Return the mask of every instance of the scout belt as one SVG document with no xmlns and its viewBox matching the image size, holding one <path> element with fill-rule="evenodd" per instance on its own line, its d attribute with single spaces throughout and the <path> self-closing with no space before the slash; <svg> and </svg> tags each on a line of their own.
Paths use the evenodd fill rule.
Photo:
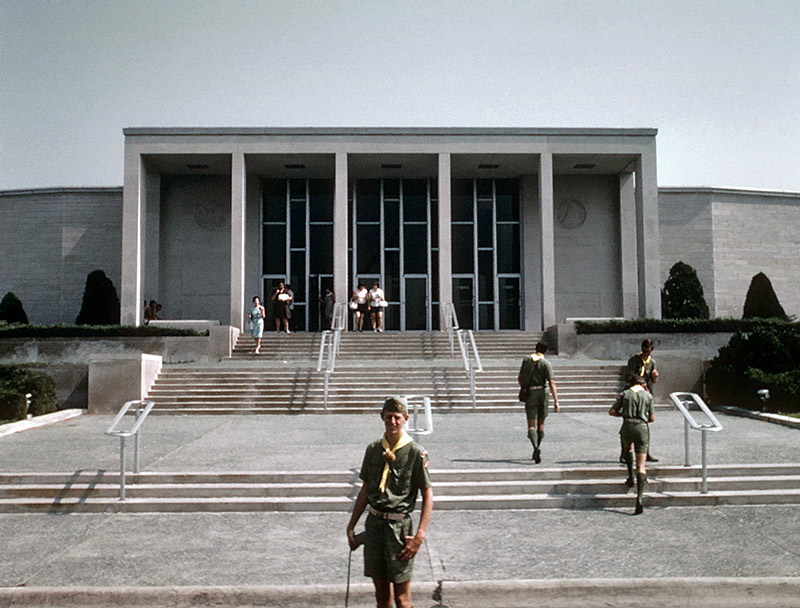
<svg viewBox="0 0 800 608">
<path fill-rule="evenodd" d="M 404 520 L 407 514 L 402 513 L 396 513 L 386 512 L 380 511 L 374 508 L 370 505 L 367 505 L 368 512 L 372 515 L 379 518 L 387 520 L 398 521 Z"/>
</svg>

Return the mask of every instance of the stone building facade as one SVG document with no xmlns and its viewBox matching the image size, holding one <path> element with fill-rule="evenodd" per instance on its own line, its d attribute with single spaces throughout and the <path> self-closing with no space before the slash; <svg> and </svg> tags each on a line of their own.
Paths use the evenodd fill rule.
<svg viewBox="0 0 800 608">
<path fill-rule="evenodd" d="M 213 319 L 242 328 L 252 294 L 267 298 L 278 279 L 290 282 L 296 295 L 295 329 L 316 330 L 319 325 L 318 294 L 328 285 L 345 302 L 356 283 L 377 280 L 388 294 L 387 328 L 400 330 L 439 329 L 445 305 L 453 304 L 462 326 L 480 329 L 542 329 L 568 318 L 660 316 L 659 292 L 670 268 L 678 259 L 697 268 L 713 316 L 740 316 L 745 293 L 754 273 L 766 272 L 788 314 L 800 314 L 800 287 L 792 274 L 793 261 L 800 259 L 800 239 L 794 229 L 800 219 L 800 194 L 706 188 L 656 188 L 655 130 L 561 129 L 128 129 L 126 134 L 125 188 L 71 188 L 0 192 L 0 292 L 14 291 L 34 323 L 73 322 L 79 311 L 87 274 L 101 268 L 121 294 L 123 323 L 141 323 L 143 301 L 157 298 L 167 319 Z"/>
</svg>

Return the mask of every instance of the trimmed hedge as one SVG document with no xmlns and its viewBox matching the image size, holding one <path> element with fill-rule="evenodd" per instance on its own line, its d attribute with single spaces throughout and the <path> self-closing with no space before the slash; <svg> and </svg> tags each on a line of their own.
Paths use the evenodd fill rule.
<svg viewBox="0 0 800 608">
<path fill-rule="evenodd" d="M 10 389 L 0 387 L 0 421 L 18 421 L 26 418 L 27 412 L 27 401 L 25 395 Z"/>
<path fill-rule="evenodd" d="M 36 416 L 51 413 L 57 411 L 58 407 L 55 382 L 49 376 L 27 369 L 23 366 L 11 365 L 7 366 L 0 366 L 0 390 L 17 393 L 22 396 L 24 403 L 29 392 L 32 396 L 29 410 L 26 402 L 22 416 L 24 419 L 26 412 Z"/>
<path fill-rule="evenodd" d="M 47 325 L 28 325 L 14 324 L 4 325 L 0 324 L 0 338 L 82 338 L 97 337 L 106 338 L 129 337 L 172 336 L 199 336 L 208 335 L 207 331 L 201 333 L 191 329 L 146 326 L 100 325 L 73 325 L 69 324 Z"/>
<path fill-rule="evenodd" d="M 782 319 L 739 319 L 727 318 L 705 319 L 659 319 L 641 318 L 628 320 L 588 321 L 575 321 L 575 328 L 578 334 L 640 333 L 685 333 L 750 332 L 762 327 L 775 327 L 800 330 L 800 324 Z"/>
<path fill-rule="evenodd" d="M 755 410 L 761 410 L 764 404 L 758 396 L 757 391 L 765 388 L 770 390 L 770 398 L 766 404 L 768 411 L 800 412 L 800 331 L 794 326 L 762 326 L 748 334 L 740 332 L 735 334 L 727 345 L 721 348 L 717 357 L 713 359 L 706 375 L 706 391 L 712 404 L 736 405 Z"/>
</svg>

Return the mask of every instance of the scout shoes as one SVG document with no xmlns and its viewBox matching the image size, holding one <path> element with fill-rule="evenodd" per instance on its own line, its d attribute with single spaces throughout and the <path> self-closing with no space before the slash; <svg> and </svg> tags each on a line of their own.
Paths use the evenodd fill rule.
<svg viewBox="0 0 800 608">
<path fill-rule="evenodd" d="M 634 515 L 638 515 L 643 513 L 643 506 L 641 501 L 637 499 L 636 502 L 635 508 Z"/>
</svg>

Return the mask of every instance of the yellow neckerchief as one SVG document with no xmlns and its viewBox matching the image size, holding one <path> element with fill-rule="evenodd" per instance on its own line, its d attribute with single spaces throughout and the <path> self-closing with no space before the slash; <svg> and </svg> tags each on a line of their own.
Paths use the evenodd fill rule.
<svg viewBox="0 0 800 608">
<path fill-rule="evenodd" d="M 650 363 L 651 359 L 651 355 L 648 355 L 646 359 L 642 357 L 640 353 L 640 360 L 642 360 L 643 364 L 640 371 L 639 375 L 643 377 L 645 376 L 645 371 L 648 364 Z"/>
<path fill-rule="evenodd" d="M 397 450 L 412 442 L 411 436 L 403 429 L 401 434 L 394 446 L 390 446 L 385 437 L 382 437 L 381 444 L 384 449 L 384 457 L 386 461 L 381 477 L 379 488 L 382 493 L 385 492 L 385 489 L 391 462 L 395 461 L 395 454 Z"/>
<path fill-rule="evenodd" d="M 648 390 L 641 385 L 637 385 L 630 386 L 630 390 L 635 393 Z"/>
<path fill-rule="evenodd" d="M 530 355 L 534 362 L 536 362 L 544 358 L 544 355 L 540 353 L 534 353 Z"/>
</svg>

